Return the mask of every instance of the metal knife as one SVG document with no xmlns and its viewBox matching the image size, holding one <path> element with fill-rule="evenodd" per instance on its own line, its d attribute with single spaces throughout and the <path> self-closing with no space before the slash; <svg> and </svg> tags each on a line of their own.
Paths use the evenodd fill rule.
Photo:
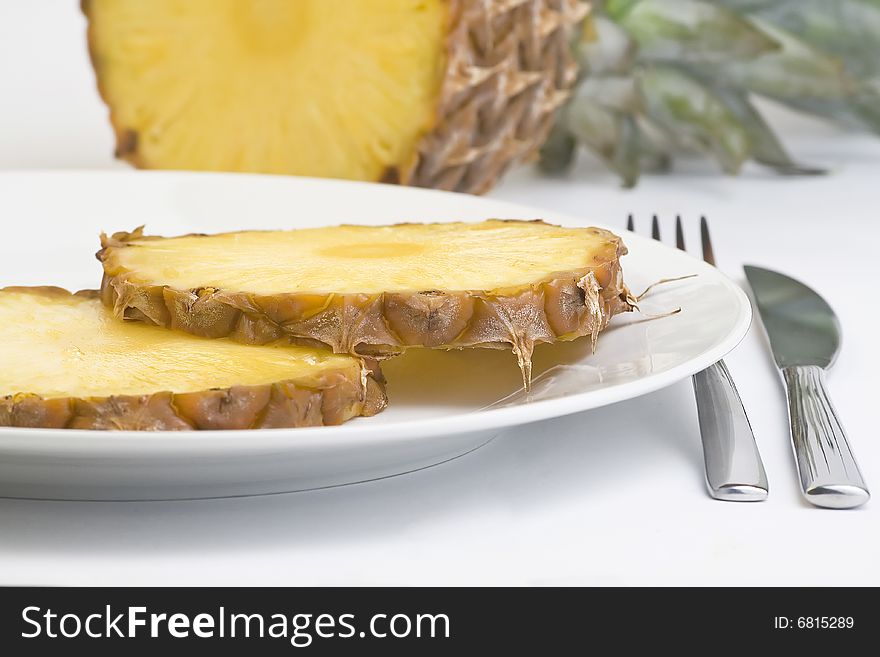
<svg viewBox="0 0 880 657">
<path fill-rule="evenodd" d="M 810 503 L 818 506 L 837 509 L 858 507 L 868 501 L 870 495 L 841 424 L 831 402 L 825 383 L 825 372 L 833 363 L 839 351 L 841 338 L 839 322 L 827 302 L 809 287 L 780 273 L 747 264 L 744 269 L 755 298 L 776 364 L 780 370 L 786 387 L 792 443 L 798 467 L 803 494 Z"/>
</svg>

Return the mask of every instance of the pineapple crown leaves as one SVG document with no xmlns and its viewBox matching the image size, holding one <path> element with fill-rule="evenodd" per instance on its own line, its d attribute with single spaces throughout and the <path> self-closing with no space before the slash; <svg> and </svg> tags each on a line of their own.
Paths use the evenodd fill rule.
<svg viewBox="0 0 880 657">
<path fill-rule="evenodd" d="M 787 174 L 815 174 L 823 171 L 794 162 L 752 101 L 761 96 L 848 128 L 880 134 L 880 0 L 608 0 L 596 4 L 574 46 L 581 72 L 577 89 L 562 111 L 541 153 L 540 167 L 549 172 L 565 171 L 573 161 L 578 143 L 587 147 L 620 176 L 624 186 L 634 186 L 642 170 L 668 169 L 673 154 L 696 151 L 711 155 L 725 173 L 736 174 L 748 159 Z"/>
</svg>

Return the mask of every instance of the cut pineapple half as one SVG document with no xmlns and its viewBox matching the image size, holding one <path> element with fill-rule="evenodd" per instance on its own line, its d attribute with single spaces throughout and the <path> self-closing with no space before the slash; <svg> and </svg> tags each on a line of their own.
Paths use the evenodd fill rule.
<svg viewBox="0 0 880 657">
<path fill-rule="evenodd" d="M 593 341 L 615 313 L 632 309 L 619 262 L 626 250 L 618 236 L 599 228 L 565 228 L 538 221 L 492 220 L 476 223 L 403 224 L 377 227 L 345 226 L 285 231 L 256 231 L 168 238 L 143 236 L 141 230 L 104 237 L 99 255 L 104 267 L 103 300 L 120 316 L 212 337 L 228 336 L 247 343 L 262 343 L 285 337 L 325 345 L 337 352 L 383 357 L 413 346 L 449 348 L 513 346 L 528 387 L 533 344 L 590 335 Z"/>
<path fill-rule="evenodd" d="M 475 192 L 486 190 L 511 163 L 533 155 L 549 130 L 554 116 L 576 79 L 576 66 L 569 46 L 576 26 L 586 14 L 588 5 L 578 0 L 267 0 L 84 0 L 89 46 L 100 91 L 109 108 L 117 140 L 117 155 L 140 167 L 260 172 L 390 181 Z"/>
<path fill-rule="evenodd" d="M 137 323 L 121 322 L 102 306 L 96 291 L 71 294 L 63 289 L 45 288 L 7 288 L 0 290 L 0 426 L 146 430 L 266 428 L 338 424 L 354 416 L 374 414 L 384 406 L 384 392 L 360 359 L 302 346 L 281 345 L 249 346 L 226 340 L 208 340 Z"/>
</svg>

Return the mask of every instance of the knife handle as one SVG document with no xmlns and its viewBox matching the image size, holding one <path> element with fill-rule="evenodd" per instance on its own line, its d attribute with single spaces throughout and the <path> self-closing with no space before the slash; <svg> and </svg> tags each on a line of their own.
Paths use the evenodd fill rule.
<svg viewBox="0 0 880 657">
<path fill-rule="evenodd" d="M 729 501 L 761 501 L 767 498 L 769 490 L 766 474 L 745 409 L 731 376 L 724 362 L 720 361 L 693 376 L 693 385 L 696 399 L 705 465 L 706 478 L 710 493 L 714 498 Z"/>
<path fill-rule="evenodd" d="M 840 509 L 857 507 L 867 502 L 870 496 L 844 431 L 832 404 L 825 385 L 825 370 L 817 366 L 794 366 L 781 369 L 787 390 L 792 443 L 796 458 L 803 493 L 809 502 L 820 507 Z"/>
</svg>

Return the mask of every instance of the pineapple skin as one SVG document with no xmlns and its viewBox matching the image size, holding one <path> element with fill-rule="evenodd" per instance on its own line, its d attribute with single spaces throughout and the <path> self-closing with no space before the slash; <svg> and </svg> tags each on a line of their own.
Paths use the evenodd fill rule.
<svg viewBox="0 0 880 657">
<path fill-rule="evenodd" d="M 187 393 L 160 392 L 152 394 L 81 398 L 77 397 L 45 398 L 35 394 L 22 393 L 0 397 L 0 426 L 30 428 L 148 431 L 289 428 L 340 424 L 356 416 L 372 416 L 386 406 L 384 380 L 375 364 L 364 365 L 359 379 L 353 380 L 341 371 L 330 371 L 318 378 L 314 386 L 304 387 L 289 381 L 253 386 L 238 386 Z M 47 287 L 7 287 L 0 291 L 22 291 L 62 300 L 72 294 L 63 288 Z M 88 290 L 75 293 L 88 298 L 99 298 L 99 291 Z"/>
<path fill-rule="evenodd" d="M 531 380 L 531 358 L 534 345 L 590 336 L 594 350 L 598 336 L 615 314 L 632 311 L 636 303 L 623 281 L 620 259 L 628 251 L 619 237 L 604 229 L 590 228 L 607 242 L 588 267 L 551 273 L 536 283 L 498 290 L 432 290 L 409 292 L 307 294 L 303 293 L 257 294 L 211 288 L 183 289 L 137 281 L 130 271 L 120 264 L 114 254 L 135 242 L 162 237 L 144 237 L 141 228 L 102 237 L 102 248 L 97 255 L 104 268 L 101 290 L 102 301 L 115 315 L 212 338 L 227 337 L 243 343 L 262 344 L 281 339 L 376 359 L 393 356 L 410 347 L 453 349 L 472 347 L 512 349 L 523 374 L 524 387 L 528 388 Z"/>
<path fill-rule="evenodd" d="M 389 169 L 382 180 L 423 187 L 479 194 L 489 191 L 512 165 L 534 159 L 552 129 L 559 108 L 566 102 L 578 78 L 578 66 L 572 54 L 571 43 L 579 25 L 590 11 L 590 5 L 582 0 L 507 0 L 503 2 L 485 2 L 481 0 L 451 0 L 451 27 L 448 38 L 446 71 L 437 106 L 437 121 L 433 130 L 418 142 L 414 161 L 398 170 Z"/>
<path fill-rule="evenodd" d="M 493 2 L 482 0 L 447 0 L 449 11 L 445 69 L 433 110 L 433 124 L 424 129 L 405 160 L 387 167 L 376 181 L 475 194 L 487 193 L 512 165 L 536 159 L 554 124 L 559 109 L 567 101 L 578 77 L 578 65 L 570 48 L 579 26 L 591 9 L 587 0 L 508 0 Z M 96 72 L 98 91 L 110 110 L 109 116 L 116 138 L 115 156 L 139 168 L 170 168 L 159 163 L 146 161 L 138 151 L 139 134 L 119 120 L 104 84 L 93 28 L 91 0 L 81 0 L 81 9 L 89 22 L 87 38 L 90 56 Z"/>
</svg>

